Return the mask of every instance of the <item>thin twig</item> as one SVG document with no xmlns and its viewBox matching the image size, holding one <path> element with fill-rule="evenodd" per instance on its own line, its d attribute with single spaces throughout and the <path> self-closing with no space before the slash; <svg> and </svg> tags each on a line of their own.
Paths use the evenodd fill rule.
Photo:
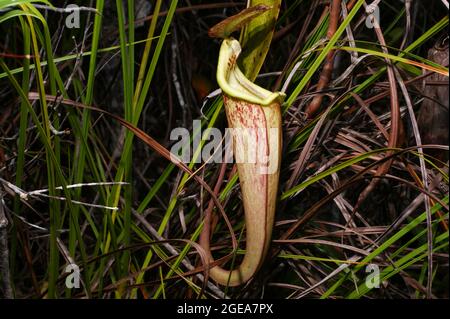
<svg viewBox="0 0 450 319">
<path fill-rule="evenodd" d="M 316 91 L 320 91 L 326 88 L 331 78 L 334 62 L 334 50 L 331 50 L 327 55 L 326 60 L 317 85 Z M 330 39 L 333 37 L 337 29 L 341 8 L 341 0 L 332 0 L 330 11 L 329 24 L 327 32 L 327 38 Z M 310 103 L 305 110 L 306 115 L 307 113 L 308 118 L 312 118 L 316 114 L 319 109 L 323 99 L 324 95 L 319 93 L 313 99 Z"/>
<path fill-rule="evenodd" d="M 430 199 L 425 195 L 425 200 L 424 200 L 427 218 L 427 252 L 428 256 L 427 279 L 427 283 L 426 290 L 428 300 L 432 295 L 433 262 L 432 254 L 433 252 L 433 242 L 432 219 L 430 203 Z M 415 139 L 417 145 L 422 145 L 422 142 L 416 117 L 414 113 L 413 106 L 412 102 L 405 84 L 398 70 L 394 69 L 396 77 L 408 108 L 409 113 L 410 117 L 410 121 L 413 129 Z M 423 148 L 418 147 L 419 159 L 423 187 L 425 190 L 429 190 L 429 185 L 427 177 L 426 165 L 425 164 Z"/>
<path fill-rule="evenodd" d="M 391 61 L 386 57 L 387 72 L 390 88 L 390 105 L 391 125 L 387 148 L 396 148 L 399 143 L 399 137 L 402 126 L 396 81 Z M 370 183 L 361 193 L 353 210 L 356 211 L 371 192 L 373 191 L 380 181 L 380 179 L 376 178 L 371 181 Z M 377 20 L 371 14 L 372 22 L 376 35 L 381 45 L 383 53 L 388 54 L 387 48 L 383 33 Z M 392 165 L 393 159 L 392 159 L 379 166 L 375 175 L 377 177 L 381 176 L 387 173 Z M 369 5 L 364 4 L 368 13 L 373 12 L 373 7 L 380 1 L 377 0 Z M 386 156 L 392 155 L 392 151 L 387 152 Z"/>
<path fill-rule="evenodd" d="M 9 256 L 8 244 L 7 231 L 8 222 L 4 210 L 3 194 L 0 191 L 0 276 L 1 282 L 0 282 L 3 293 L 5 299 L 13 299 L 13 292 L 10 279 Z"/>
<path fill-rule="evenodd" d="M 89 7 L 83 6 L 73 6 L 69 8 L 62 8 L 51 6 L 35 4 L 33 4 L 34 7 L 40 9 L 57 12 L 62 13 L 72 13 L 76 11 L 85 11 L 90 12 L 99 13 L 96 8 Z"/>
</svg>

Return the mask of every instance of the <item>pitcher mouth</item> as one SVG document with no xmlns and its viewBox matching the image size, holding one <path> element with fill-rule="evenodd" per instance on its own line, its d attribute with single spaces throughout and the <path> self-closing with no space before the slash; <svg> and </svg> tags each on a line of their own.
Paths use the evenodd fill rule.
<svg viewBox="0 0 450 319">
<path fill-rule="evenodd" d="M 285 97 L 285 94 L 280 92 L 271 92 L 253 83 L 242 73 L 237 64 L 237 60 L 241 52 L 240 42 L 232 38 L 228 38 L 223 40 L 220 50 L 217 72 L 217 80 L 219 85 L 223 92 L 229 96 L 246 101 L 247 102 L 266 106 L 275 102 L 282 103 Z"/>
</svg>

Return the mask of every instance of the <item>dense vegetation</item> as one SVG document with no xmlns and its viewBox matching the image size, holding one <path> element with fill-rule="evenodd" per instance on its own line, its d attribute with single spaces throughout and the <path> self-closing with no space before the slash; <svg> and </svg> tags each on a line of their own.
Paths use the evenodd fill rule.
<svg viewBox="0 0 450 319">
<path fill-rule="evenodd" d="M 239 263 L 245 247 L 245 228 L 238 176 L 234 165 L 197 161 L 195 157 L 187 165 L 196 178 L 165 156 L 174 142 L 170 138 L 173 128 L 186 127 L 195 137 L 194 120 L 200 120 L 203 131 L 213 127 L 224 131 L 227 125 L 221 94 L 209 94 L 218 88 L 215 77 L 220 40 L 208 37 L 208 28 L 245 8 L 245 1 L 103 1 L 69 1 L 80 6 L 78 28 L 68 1 L 0 0 L 0 296 L 23 298 L 209 298 L 229 296 L 235 298 L 448 298 L 448 1 L 374 1 L 375 21 L 367 16 L 365 0 L 336 1 L 304 0 L 283 1 L 269 52 L 256 82 L 265 88 L 287 92 L 283 110 L 283 148 L 277 212 L 270 250 L 264 266 L 250 282 L 239 288 L 228 288 L 204 280 L 204 251 L 196 244 L 203 226 L 202 219 L 207 209 L 214 211 L 212 246 L 215 258 L 228 255 L 235 257 L 224 267 Z M 220 202 L 239 242 L 240 250 L 232 251 L 230 233 L 215 203 Z M 68 289 L 66 284 L 76 264 L 81 274 L 80 288 Z M 213 197 L 198 180 L 203 179 L 214 191 Z M 340 10 L 329 11 L 331 3 Z M 378 268 L 380 285 L 375 281 Z"/>
</svg>

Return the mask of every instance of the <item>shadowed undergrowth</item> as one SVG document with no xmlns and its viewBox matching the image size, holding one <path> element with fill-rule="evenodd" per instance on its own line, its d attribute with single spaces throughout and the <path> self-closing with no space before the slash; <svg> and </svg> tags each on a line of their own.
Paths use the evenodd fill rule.
<svg viewBox="0 0 450 319">
<path fill-rule="evenodd" d="M 198 161 L 200 146 L 207 144 L 208 127 L 225 131 L 226 121 L 221 95 L 209 94 L 218 88 L 215 77 L 220 40 L 208 38 L 208 28 L 245 8 L 245 2 L 197 1 L 79 1 L 80 28 L 65 24 L 71 12 L 64 12 L 65 1 L 0 1 L 0 275 L 2 296 L 24 298 L 303 298 L 448 298 L 448 34 L 448 11 L 443 1 L 379 2 L 380 19 L 367 18 L 365 1 L 283 1 L 270 49 L 256 83 L 271 90 L 283 90 L 287 96 L 283 108 L 283 148 L 277 212 L 269 256 L 256 276 L 242 288 L 227 288 L 205 279 L 205 253 L 197 243 L 202 229 L 202 219 L 208 209 L 214 213 L 212 247 L 215 257 L 232 256 L 224 267 L 240 263 L 246 243 L 242 201 L 235 165 Z M 171 131 L 179 126 L 188 129 L 194 139 L 204 133 L 205 140 L 191 147 L 192 161 L 185 164 L 170 162 Z M 81 275 L 79 288 L 69 289 L 65 284 L 73 279 L 70 265 L 78 265 Z M 240 245 L 238 251 L 232 251 L 231 235 L 222 214 L 226 216 Z M 199 119 L 202 132 L 192 123 Z"/>
</svg>

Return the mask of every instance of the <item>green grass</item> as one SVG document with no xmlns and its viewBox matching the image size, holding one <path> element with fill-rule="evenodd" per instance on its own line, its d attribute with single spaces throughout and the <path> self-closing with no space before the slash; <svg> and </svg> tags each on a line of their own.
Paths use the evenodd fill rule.
<svg viewBox="0 0 450 319">
<path fill-rule="evenodd" d="M 307 1 L 283 1 L 276 29 L 276 39 L 270 47 L 260 73 L 287 70 L 280 80 L 285 81 L 297 62 L 300 66 L 288 86 L 283 118 L 285 132 L 277 218 L 270 255 L 261 272 L 244 291 L 215 286 L 212 280 L 204 291 L 201 281 L 187 273 L 186 261 L 195 268 L 203 265 L 196 242 L 202 229 L 202 215 L 211 197 L 191 174 L 185 173 L 106 114 L 66 105 L 51 97 L 59 97 L 113 113 L 144 131 L 169 150 L 170 143 L 164 134 L 172 128 L 185 125 L 191 131 L 190 119 L 201 119 L 202 132 L 194 131 L 193 136 L 207 136 L 209 128 L 227 126 L 221 97 L 212 98 L 199 113 L 202 102 L 195 97 L 194 80 L 199 74 L 209 82 L 208 93 L 215 88 L 215 70 L 219 41 L 207 38 L 207 28 L 243 7 L 223 7 L 220 2 L 193 1 L 199 8 L 194 12 L 185 1 L 151 1 L 152 19 L 137 27 L 138 1 L 95 1 L 96 12 L 80 12 L 82 29 L 63 29 L 65 14 L 36 8 L 33 4 L 60 5 L 54 1 L 0 1 L 0 80 L 2 137 L 0 141 L 0 177 L 25 191 L 48 189 L 48 197 L 31 197 L 27 200 L 8 192 L 4 199 L 13 223 L 9 233 L 11 279 L 16 297 L 49 298 L 210 298 L 219 291 L 233 298 L 266 296 L 284 298 L 300 295 L 317 298 L 340 298 L 425 297 L 424 292 L 401 281 L 407 275 L 426 288 L 428 276 L 427 212 L 419 204 L 394 231 L 383 234 L 419 195 L 428 193 L 415 177 L 421 179 L 417 144 L 401 145 L 394 149 L 386 148 L 384 138 L 352 97 L 351 92 L 367 101 L 388 86 L 386 59 L 399 69 L 405 81 L 420 76 L 424 67 L 429 71 L 447 75 L 449 68 L 429 59 L 427 51 L 448 25 L 448 17 L 435 9 L 418 13 L 411 41 L 400 51 L 406 12 L 401 4 L 381 4 L 383 12 L 382 29 L 390 53 L 383 53 L 373 30 L 357 25 L 364 13 L 363 0 L 356 1 L 331 38 L 325 41 L 329 17 L 322 4 L 315 10 L 299 51 L 286 66 L 291 51 L 312 4 Z M 344 56 L 339 75 L 349 66 L 349 53 L 370 55 L 353 69 L 347 80 L 335 86 L 324 99 L 322 111 L 330 106 L 327 116 L 319 121 L 323 113 L 306 122 L 301 115 L 315 89 L 324 61 L 333 49 Z M 431 202 L 434 262 L 432 294 L 448 298 L 448 285 L 443 282 L 448 266 L 448 213 L 448 196 L 436 188 Z M 235 233 L 245 234 L 238 176 L 231 173 L 231 163 L 218 195 Z M 352 212 L 358 195 L 372 175 L 382 156 L 393 150 L 394 166 L 358 212 Z M 245 250 L 233 251 L 229 231 L 218 213 L 213 235 L 214 257 L 224 256 L 234 252 L 237 264 Z M 215 185 L 219 166 L 196 162 L 206 141 L 202 140 L 187 166 L 211 186 Z M 287 183 L 314 128 L 319 130 L 300 176 L 287 188 Z M 65 288 L 65 266 L 72 260 L 82 269 L 82 290 Z M 365 283 L 365 266 L 370 263 L 380 264 L 380 280 L 388 284 L 380 289 L 369 289 Z M 448 166 L 427 155 L 424 159 L 427 169 L 434 171 L 448 188 Z M 369 107 L 385 127 L 389 126 L 388 98 L 370 103 Z M 418 113 L 424 94 L 418 87 L 407 86 Z M 158 234 L 153 234 L 135 217 L 134 212 L 145 218 Z M 256 80 L 269 89 L 276 81 L 276 76 Z M 315 244 L 300 244 L 295 239 L 319 238 L 324 240 Z M 344 244 L 365 251 L 365 255 L 346 251 Z M 346 37 L 349 27 L 355 36 L 354 48 Z M 177 59 L 172 60 L 172 41 L 177 41 Z M 310 283 L 296 274 L 297 269 L 303 269 Z M 174 83 L 173 71 L 177 73 L 181 88 Z M 67 187 L 86 183 L 98 183 L 93 186 Z M 186 108 L 182 110 L 179 95 L 185 99 Z M 332 235 L 343 229 L 353 234 Z M 322 280 L 317 290 L 307 288 Z M 252 34 L 250 25 L 241 37 Z M 97 204 L 97 208 L 79 203 Z M 66 130 L 70 134 L 54 134 Z M 276 272 L 282 265 L 284 273 Z M 201 7 L 218 3 L 216 7 Z"/>
</svg>

